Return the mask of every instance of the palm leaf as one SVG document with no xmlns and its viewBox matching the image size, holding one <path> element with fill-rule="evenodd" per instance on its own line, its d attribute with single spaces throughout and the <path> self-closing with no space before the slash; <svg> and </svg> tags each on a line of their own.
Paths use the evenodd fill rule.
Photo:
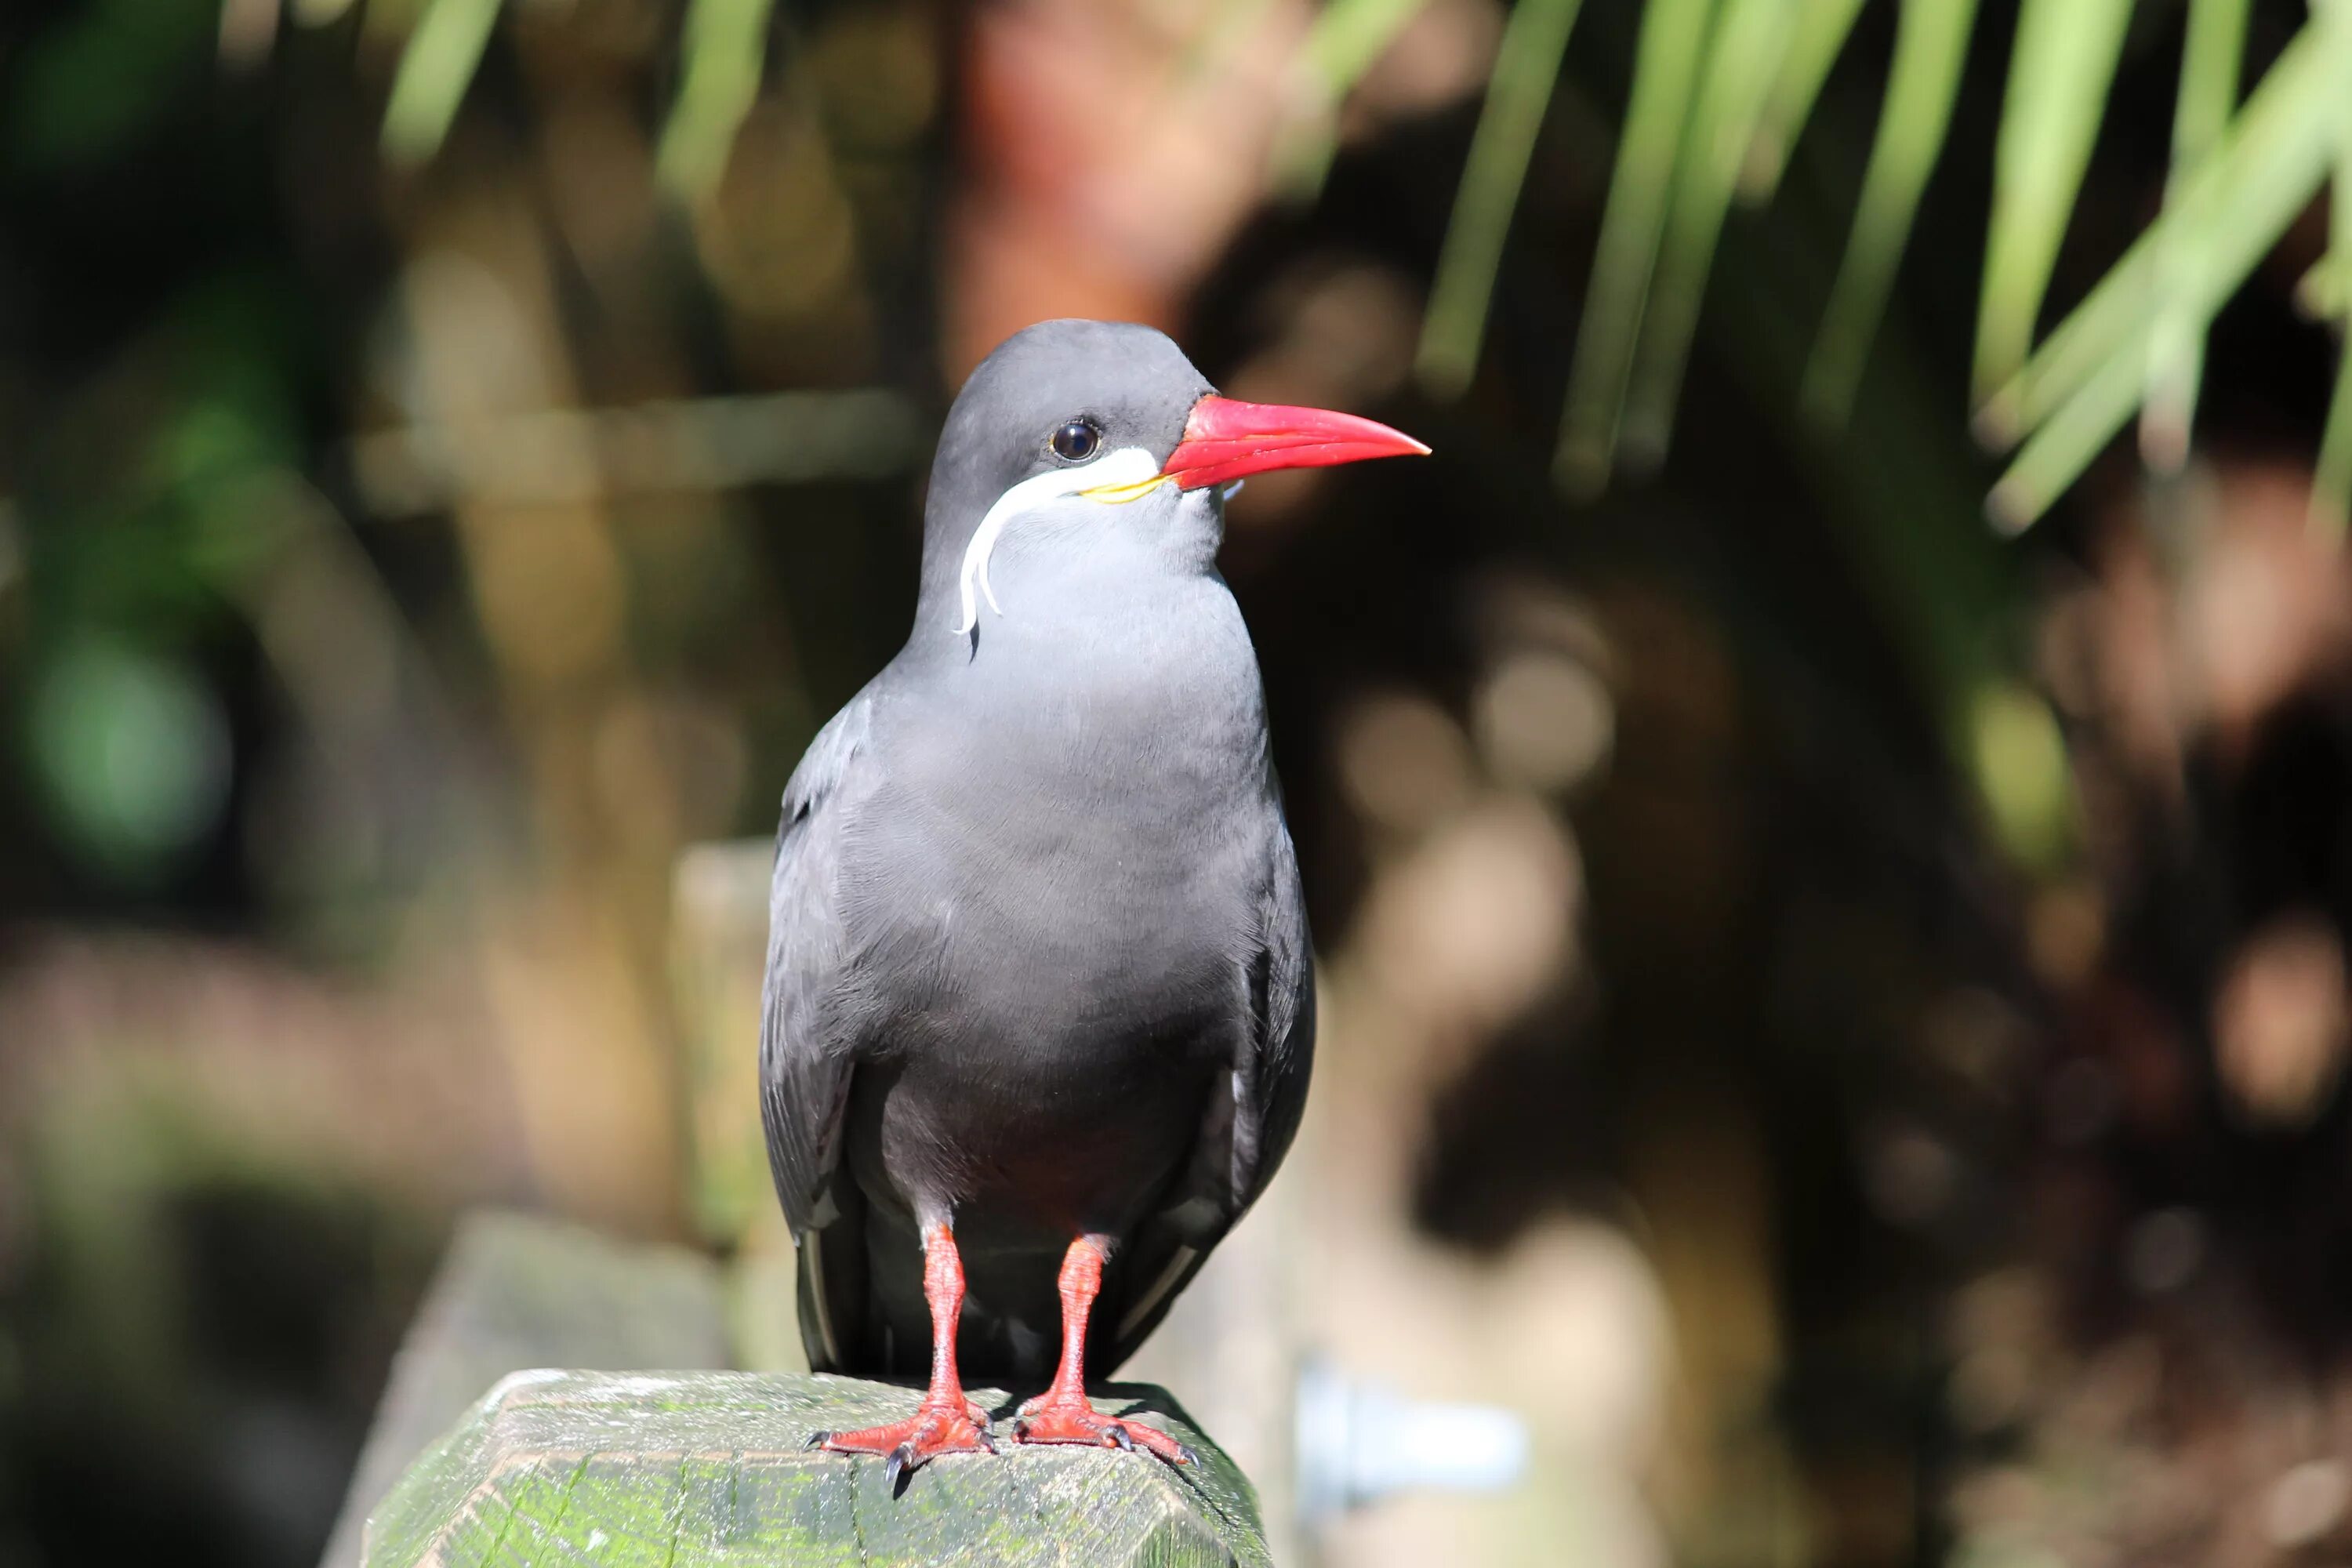
<svg viewBox="0 0 2352 1568">
<path fill-rule="evenodd" d="M 1778 188 L 1794 146 L 1834 62 L 1843 50 L 1862 7 L 1863 0 L 1801 0 L 1776 79 L 1760 115 L 1738 189 L 1742 201 L 1755 205 L 1769 200 Z"/>
<path fill-rule="evenodd" d="M 1337 106 L 1425 5 L 1428 0 L 1332 0 L 1317 16 L 1301 47 L 1296 71 L 1297 101 L 1293 117 L 1273 155 L 1274 183 L 1294 199 L 1307 199 L 1319 190 L 1328 174 L 1336 142 Z"/>
<path fill-rule="evenodd" d="M 1475 367 L 1505 240 L 1581 0 L 1523 0 L 1512 12 L 1499 47 L 1439 259 L 1416 358 L 1416 371 L 1424 387 L 1436 395 L 1455 396 L 1466 386 Z"/>
<path fill-rule="evenodd" d="M 1787 47 L 1797 6 L 1793 0 L 1725 0 L 1708 54 L 1703 82 L 1684 138 L 1659 259 L 1633 368 L 1622 442 L 1628 462 L 1647 468 L 1663 457 L 1679 395 L 1690 345 L 1726 215 Z"/>
<path fill-rule="evenodd" d="M 443 143 L 459 105 L 477 71 L 497 16 L 500 0 L 430 0 L 404 49 L 385 110 L 380 140 L 386 155 L 397 163 L 415 164 L 429 160 Z"/>
<path fill-rule="evenodd" d="M 2176 200 L 2188 177 L 2221 140 L 2237 100 L 2250 0 L 2191 0 L 2173 126 L 2167 202 Z M 2186 458 L 2202 370 L 2205 322 L 2176 301 L 2159 313 L 2150 350 L 2147 395 L 2140 425 L 2140 447 L 2144 460 L 2158 471 L 2176 471 Z M 2160 292 L 2175 293 L 2165 285 L 2183 260 L 2168 247 L 2158 258 Z"/>
<path fill-rule="evenodd" d="M 1555 472 L 1571 492 L 1591 493 L 1603 484 L 1613 463 L 1625 389 L 1644 305 L 1665 222 L 1670 184 L 1706 43 L 1715 0 L 1649 0 L 1642 23 L 1632 99 L 1618 152 L 1571 368 Z"/>
<path fill-rule="evenodd" d="M 1993 196 L 1978 325 L 1975 379 L 1979 397 L 2009 378 L 2026 359 L 2064 231 L 2082 183 L 2120 53 L 2132 0 L 2024 0 L 2015 34 L 2005 106 L 1996 147 Z"/>
<path fill-rule="evenodd" d="M 2331 251 L 2315 262 L 2297 284 L 2294 297 L 2298 309 L 2315 319 L 2335 317 L 2352 306 L 2352 268 Z"/>
<path fill-rule="evenodd" d="M 656 154 L 656 173 L 663 185 L 677 195 L 696 198 L 716 188 L 736 135 L 758 97 L 772 0 L 692 0 L 684 23 L 684 62 L 678 95 L 662 133 Z"/>
<path fill-rule="evenodd" d="M 2339 314 L 2338 368 L 2310 500 L 2311 526 L 2341 541 L 2352 509 L 2352 311 Z M 2352 263 L 2352 113 L 2341 116 L 2332 200 L 2330 253 L 2339 279 Z M 2341 34 L 2352 35 L 2352 25 L 2342 18 L 2343 6 L 2338 5 L 2336 26 Z M 2339 57 L 2352 57 L 2352 42 L 2339 50 Z"/>
<path fill-rule="evenodd" d="M 1943 150 L 1976 13 L 1977 0 L 1905 0 L 1887 91 L 1849 242 L 1803 383 L 1801 400 L 1810 416 L 1825 426 L 1843 426 L 1928 177 Z"/>
<path fill-rule="evenodd" d="M 2008 530 L 2021 529 L 2038 518 L 2127 420 L 2141 400 L 2158 310 L 2171 304 L 2207 324 L 2314 197 L 2335 163 L 2352 108 L 2352 23 L 2336 10 L 2317 14 L 2280 55 L 2217 148 L 2185 183 L 2181 195 L 1988 405 L 1985 425 L 1994 437 L 2032 433 L 1988 503 L 1995 521 Z"/>
</svg>

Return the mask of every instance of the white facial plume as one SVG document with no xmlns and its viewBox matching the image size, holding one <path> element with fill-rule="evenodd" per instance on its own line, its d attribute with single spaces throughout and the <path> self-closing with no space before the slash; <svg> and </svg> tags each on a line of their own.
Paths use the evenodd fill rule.
<svg viewBox="0 0 2352 1568">
<path fill-rule="evenodd" d="M 991 608 L 1001 616 L 1004 614 L 989 581 L 988 566 L 994 546 L 1006 526 L 1020 515 L 1056 500 L 1080 495 L 1107 505 L 1122 504 L 1148 493 L 1161 481 L 1160 462 L 1143 447 L 1126 447 L 1114 450 L 1082 467 L 1049 470 L 1015 484 L 1001 495 L 975 529 L 962 558 L 960 578 L 961 622 L 954 629 L 957 636 L 968 635 L 977 623 L 978 598 L 984 595 Z"/>
</svg>

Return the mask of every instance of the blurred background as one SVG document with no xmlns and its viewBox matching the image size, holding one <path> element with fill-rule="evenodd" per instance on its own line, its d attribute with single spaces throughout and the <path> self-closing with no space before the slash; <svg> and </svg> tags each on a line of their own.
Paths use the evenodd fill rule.
<svg viewBox="0 0 2352 1568">
<path fill-rule="evenodd" d="M 1366 412 L 1430 441 L 1431 461 L 1255 479 L 1232 507 L 1225 567 L 1257 639 L 1323 966 L 1322 1059 L 1300 1147 L 1232 1255 L 1264 1295 L 1261 1394 L 1314 1353 L 1417 1396 L 1509 1405 L 1534 1436 L 1528 1477 L 1499 1496 L 1401 1500 L 1303 1532 L 1328 1563 L 2243 1564 L 2352 1558 L 2352 585 L 2341 550 L 2352 420 L 2338 346 L 2351 279 L 2352 5 L 2262 0 L 14 0 L 0 11 L 0 1565 L 316 1563 L 402 1335 L 461 1211 L 486 1202 L 548 1212 L 773 1279 L 778 1225 L 759 1158 L 742 949 L 782 784 L 805 742 L 907 635 L 930 434 L 965 370 L 1011 330 L 1057 314 L 1160 323 L 1228 395 Z M 742 1355 L 789 1362 L 789 1307 L 750 1290 Z M 1284 1466 L 1148 1351 L 1273 1494 Z"/>
</svg>

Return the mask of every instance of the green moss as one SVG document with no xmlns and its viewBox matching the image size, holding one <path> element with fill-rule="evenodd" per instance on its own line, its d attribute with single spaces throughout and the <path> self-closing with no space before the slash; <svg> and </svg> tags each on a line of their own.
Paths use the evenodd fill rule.
<svg viewBox="0 0 2352 1568">
<path fill-rule="evenodd" d="M 524 1373 L 503 1384 L 406 1475 L 369 1524 L 368 1568 L 477 1568 L 557 1561 L 620 1568 L 803 1568 L 806 1565 L 920 1563 L 1263 1564 L 1268 1561 L 1254 1495 L 1239 1472 L 1159 1390 L 1129 1386 L 1103 1395 L 1111 1407 L 1152 1417 L 1202 1455 L 1200 1468 L 1177 1471 L 1147 1456 L 1087 1448 L 1024 1448 L 940 1459 L 907 1477 L 896 1496 L 882 1461 L 806 1451 L 811 1432 L 869 1425 L 904 1415 L 915 1395 L 896 1386 L 827 1376 L 735 1373 Z M 992 1390 L 973 1394 L 993 1408 L 1004 1403 Z"/>
</svg>

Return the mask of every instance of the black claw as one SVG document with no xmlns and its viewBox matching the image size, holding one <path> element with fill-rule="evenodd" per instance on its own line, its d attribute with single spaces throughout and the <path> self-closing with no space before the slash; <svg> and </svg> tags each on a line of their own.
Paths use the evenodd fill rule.
<svg viewBox="0 0 2352 1568">
<path fill-rule="evenodd" d="M 812 1450 L 821 1448 L 830 1442 L 835 1435 L 833 1432 L 821 1430 L 814 1433 L 806 1441 L 804 1447 Z"/>
<path fill-rule="evenodd" d="M 976 1435 L 979 1445 L 983 1450 L 992 1455 L 997 1455 L 1000 1451 L 991 1430 L 986 1427 L 982 1427 L 977 1430 Z"/>
<path fill-rule="evenodd" d="M 1029 1426 L 1025 1419 L 1016 1418 L 1013 1424 L 1013 1432 L 1016 1441 L 1026 1441 L 1029 1431 Z"/>
<path fill-rule="evenodd" d="M 1105 1428 L 1106 1443 L 1129 1452 L 1134 1452 L 1136 1446 L 1132 1438 L 1121 1426 L 1112 1425 Z"/>
<path fill-rule="evenodd" d="M 1177 1460 L 1180 1465 L 1192 1466 L 1198 1466 L 1200 1462 L 1197 1453 L 1185 1445 L 1179 1443 L 1177 1447 Z"/>
<path fill-rule="evenodd" d="M 895 1488 L 903 1473 L 909 1468 L 913 1459 L 913 1447 L 911 1443 L 903 1443 L 888 1455 L 886 1464 L 886 1479 L 887 1484 Z"/>
</svg>

